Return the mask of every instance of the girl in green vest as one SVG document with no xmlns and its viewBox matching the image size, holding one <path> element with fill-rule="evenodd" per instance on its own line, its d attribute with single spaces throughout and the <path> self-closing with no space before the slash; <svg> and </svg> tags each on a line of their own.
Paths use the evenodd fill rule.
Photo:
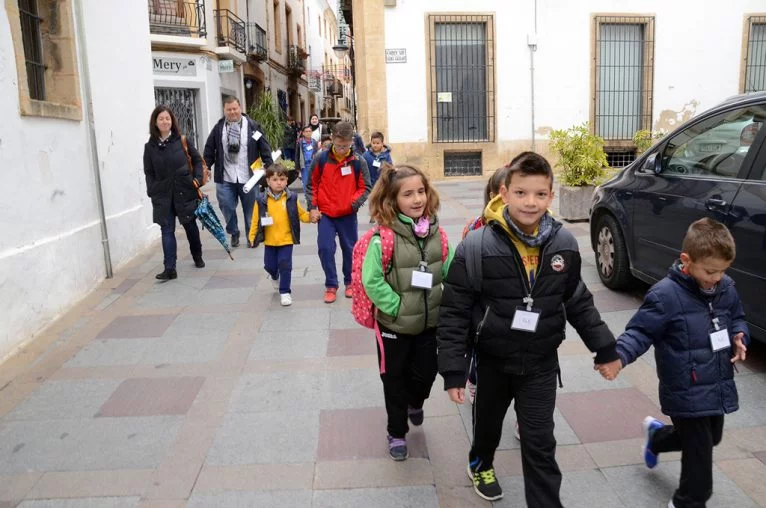
<svg viewBox="0 0 766 508">
<path fill-rule="evenodd" d="M 390 264 L 384 269 L 382 261 L 383 246 L 380 235 L 375 235 L 370 242 L 362 265 L 362 283 L 367 295 L 377 309 L 378 354 L 388 420 L 387 435 L 390 456 L 393 460 L 402 461 L 408 457 L 406 435 L 409 429 L 407 419 L 415 426 L 421 425 L 424 419 L 423 404 L 428 397 L 437 372 L 436 339 L 435 335 L 442 292 L 442 285 L 454 252 L 448 245 L 444 246 L 436 214 L 439 208 L 439 196 L 422 171 L 412 166 L 393 166 L 383 163 L 379 180 L 370 197 L 370 214 L 376 223 L 393 231 L 393 252 Z"/>
</svg>

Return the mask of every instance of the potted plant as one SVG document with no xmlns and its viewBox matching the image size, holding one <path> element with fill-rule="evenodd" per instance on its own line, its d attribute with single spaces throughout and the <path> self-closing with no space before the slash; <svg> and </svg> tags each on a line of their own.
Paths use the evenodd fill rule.
<svg viewBox="0 0 766 508">
<path fill-rule="evenodd" d="M 550 146 L 553 152 L 559 156 L 556 166 L 562 168 L 559 196 L 559 212 L 562 218 L 571 221 L 588 219 L 591 200 L 595 186 L 603 180 L 608 166 L 607 158 L 604 149 L 604 140 L 600 137 L 591 133 L 587 122 L 581 125 L 571 127 L 566 130 L 553 130 L 550 135 Z"/>
<path fill-rule="evenodd" d="M 639 155 L 649 149 L 654 143 L 656 141 L 662 138 L 666 133 L 662 131 L 657 131 L 653 132 L 646 129 L 636 131 L 636 132 L 633 136 L 633 141 L 636 147 L 636 154 Z"/>
<path fill-rule="evenodd" d="M 285 121 L 282 114 L 276 105 L 273 97 L 269 91 L 263 91 L 248 112 L 248 116 L 260 124 L 264 134 L 272 149 L 275 150 L 281 147 L 284 139 Z"/>
<path fill-rule="evenodd" d="M 247 113 L 250 117 L 261 125 L 263 132 L 273 151 L 275 151 L 283 146 L 285 131 L 286 120 L 280 109 L 277 106 L 271 93 L 267 91 L 263 91 L 259 96 L 256 102 Z M 294 162 L 283 159 L 279 162 L 286 167 L 288 171 L 288 184 L 292 184 L 298 177 L 298 173 L 295 169 Z M 266 181 L 262 179 L 261 183 Z"/>
</svg>

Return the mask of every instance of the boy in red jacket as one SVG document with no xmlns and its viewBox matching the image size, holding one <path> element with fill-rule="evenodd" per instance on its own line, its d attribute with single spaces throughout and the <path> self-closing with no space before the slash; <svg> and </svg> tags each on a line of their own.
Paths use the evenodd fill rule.
<svg viewBox="0 0 766 508">
<path fill-rule="evenodd" d="M 339 285 L 335 262 L 336 243 L 335 236 L 339 238 L 343 259 L 342 267 L 344 279 L 346 297 L 351 298 L 350 291 L 353 247 L 358 238 L 358 227 L 357 212 L 366 200 L 371 188 L 369 171 L 364 159 L 353 151 L 354 126 L 347 122 L 338 122 L 334 128 L 331 149 L 318 153 L 312 162 L 306 187 L 307 200 L 312 222 L 318 221 L 318 252 L 325 275 L 325 286 L 324 303 L 334 303 Z"/>
</svg>

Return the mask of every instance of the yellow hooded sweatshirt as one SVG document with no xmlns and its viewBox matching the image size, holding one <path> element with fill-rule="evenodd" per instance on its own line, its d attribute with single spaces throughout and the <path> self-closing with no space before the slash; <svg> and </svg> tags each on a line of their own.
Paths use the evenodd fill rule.
<svg viewBox="0 0 766 508">
<path fill-rule="evenodd" d="M 527 278 L 530 284 L 534 283 L 535 278 L 539 264 L 540 248 L 527 246 L 514 234 L 507 224 L 502 212 L 506 206 L 502 201 L 502 197 L 498 195 L 490 201 L 484 211 L 484 216 L 488 225 L 492 222 L 497 222 L 505 230 L 520 256 L 522 260 Z M 535 229 L 534 235 L 537 235 L 539 229 Z"/>
</svg>

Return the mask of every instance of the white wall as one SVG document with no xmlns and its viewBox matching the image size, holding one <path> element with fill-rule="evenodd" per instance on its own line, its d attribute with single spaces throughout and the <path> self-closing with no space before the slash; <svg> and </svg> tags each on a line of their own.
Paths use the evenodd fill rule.
<svg viewBox="0 0 766 508">
<path fill-rule="evenodd" d="M 18 80 L 7 12 L 0 8 L 0 132 L 0 164 L 5 168 L 3 197 L 0 204 L 0 359 L 28 339 L 94 288 L 105 276 L 95 185 L 89 157 L 87 122 L 19 116 L 17 84 Z M 142 165 L 143 146 L 148 136 L 148 120 L 153 104 L 148 18 L 145 4 L 126 2 L 83 2 L 86 6 L 87 48 L 90 65 L 97 143 L 113 265 L 118 268 L 159 236 L 157 228 L 151 226 L 151 205 L 146 197 Z"/>
<path fill-rule="evenodd" d="M 590 108 L 591 64 L 591 16 L 596 13 L 651 14 L 655 16 L 655 61 L 653 121 L 675 115 L 680 117 L 684 110 L 704 111 L 727 97 L 738 93 L 743 19 L 744 14 L 765 11 L 762 0 L 744 0 L 726 7 L 711 0 L 672 2 L 657 0 L 598 0 L 575 2 L 564 0 L 539 0 L 537 4 L 537 34 L 538 48 L 535 54 L 535 127 L 565 128 L 588 120 Z M 536 2 L 497 2 L 489 0 L 399 0 L 394 8 L 385 8 L 385 48 L 407 48 L 407 63 L 386 65 L 388 104 L 389 139 L 393 142 L 426 142 L 428 123 L 426 13 L 491 13 L 495 15 L 496 58 L 495 65 L 498 141 L 531 138 L 530 59 L 526 36 L 535 31 L 534 12 Z"/>
</svg>

